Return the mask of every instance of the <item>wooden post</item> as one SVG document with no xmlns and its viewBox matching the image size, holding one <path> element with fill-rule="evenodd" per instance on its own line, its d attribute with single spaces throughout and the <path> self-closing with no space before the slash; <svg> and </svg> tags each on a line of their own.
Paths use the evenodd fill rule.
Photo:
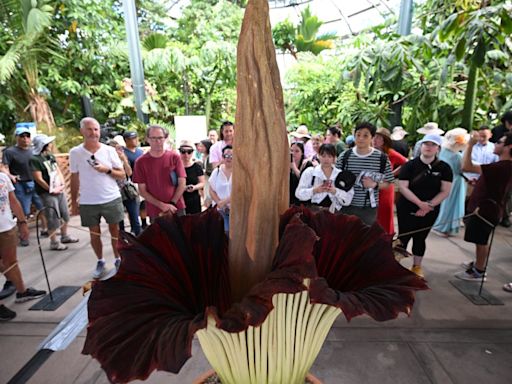
<svg viewBox="0 0 512 384">
<path fill-rule="evenodd" d="M 235 122 L 234 157 L 231 204 L 230 237 L 230 275 L 234 299 L 239 300 L 256 283 L 262 281 L 271 268 L 273 258 L 278 242 L 278 232 L 279 216 L 288 208 L 289 182 L 289 153 L 284 110 L 283 96 L 272 37 L 267 0 L 250 0 L 246 9 L 237 50 L 237 106 Z"/>
</svg>

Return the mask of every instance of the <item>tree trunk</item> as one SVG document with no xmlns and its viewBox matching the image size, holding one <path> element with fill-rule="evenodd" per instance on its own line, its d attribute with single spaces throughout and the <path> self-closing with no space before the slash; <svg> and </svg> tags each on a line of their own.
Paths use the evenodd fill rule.
<svg viewBox="0 0 512 384">
<path fill-rule="evenodd" d="M 478 68 L 475 63 L 471 62 L 469 74 L 465 96 L 464 106 L 462 120 L 462 127 L 470 131 L 472 130 L 475 105 L 476 95 L 477 91 L 478 75 Z"/>
<path fill-rule="evenodd" d="M 278 231 L 279 217 L 288 207 L 289 162 L 287 158 L 289 154 L 282 91 L 269 20 L 268 0 L 251 0 L 246 9 L 237 52 L 237 106 L 235 124 L 236 133 L 234 141 L 234 161 L 232 183 L 230 237 L 230 275 L 234 299 L 238 301 L 256 283 L 262 281 L 271 268 L 272 262 L 278 242 Z"/>
</svg>

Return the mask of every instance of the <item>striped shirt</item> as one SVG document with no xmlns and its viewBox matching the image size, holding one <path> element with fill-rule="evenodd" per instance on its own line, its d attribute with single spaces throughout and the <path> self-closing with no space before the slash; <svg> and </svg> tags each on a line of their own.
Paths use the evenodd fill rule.
<svg viewBox="0 0 512 384">
<path fill-rule="evenodd" d="M 350 171 L 357 177 L 354 187 L 354 196 L 351 203 L 351 206 L 358 207 L 371 207 L 371 199 L 368 193 L 373 193 L 373 198 L 377 205 L 378 206 L 379 193 L 378 188 L 372 190 L 364 188 L 360 180 L 361 173 L 366 172 L 370 174 L 367 176 L 373 177 L 375 181 L 379 181 L 392 182 L 394 179 L 389 160 L 386 155 L 386 163 L 383 175 L 381 172 L 381 156 L 382 152 L 374 148 L 372 150 L 368 155 L 361 155 L 357 154 L 357 149 L 354 147 L 348 157 L 347 163 L 344 168 L 343 161 L 346 150 L 339 156 L 336 163 L 336 167 L 343 170 L 344 169 Z"/>
</svg>

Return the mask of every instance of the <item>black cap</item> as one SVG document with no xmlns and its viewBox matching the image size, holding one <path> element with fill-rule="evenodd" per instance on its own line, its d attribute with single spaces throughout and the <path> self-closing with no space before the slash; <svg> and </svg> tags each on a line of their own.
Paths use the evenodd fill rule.
<svg viewBox="0 0 512 384">
<path fill-rule="evenodd" d="M 138 136 L 137 132 L 131 131 L 125 131 L 123 134 L 123 138 L 126 139 L 132 139 L 138 137 Z"/>
</svg>

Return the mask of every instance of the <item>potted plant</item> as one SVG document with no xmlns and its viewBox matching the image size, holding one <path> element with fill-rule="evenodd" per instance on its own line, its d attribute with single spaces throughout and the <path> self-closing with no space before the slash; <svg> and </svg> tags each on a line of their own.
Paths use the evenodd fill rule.
<svg viewBox="0 0 512 384">
<path fill-rule="evenodd" d="M 288 152 L 282 94 L 272 40 L 266 0 L 250 0 L 246 10 L 238 48 L 237 67 L 238 92 L 230 238 L 225 237 L 222 219 L 214 208 L 193 216 L 160 218 L 137 238 L 124 234 L 119 246 L 124 259 L 118 272 L 113 278 L 95 284 L 89 300 L 89 326 L 83 352 L 98 359 L 110 380 L 120 382 L 146 378 L 156 369 L 177 373 L 191 354 L 192 339 L 196 333 L 206 356 L 222 383 L 304 383 L 307 374 L 332 324 L 341 312 L 348 319 L 361 314 L 367 314 L 379 321 L 395 318 L 399 312 L 409 313 L 414 301 L 415 290 L 426 289 L 425 281 L 402 267 L 394 260 L 390 239 L 377 224 L 369 228 L 356 217 L 298 208 L 287 209 Z"/>
</svg>

